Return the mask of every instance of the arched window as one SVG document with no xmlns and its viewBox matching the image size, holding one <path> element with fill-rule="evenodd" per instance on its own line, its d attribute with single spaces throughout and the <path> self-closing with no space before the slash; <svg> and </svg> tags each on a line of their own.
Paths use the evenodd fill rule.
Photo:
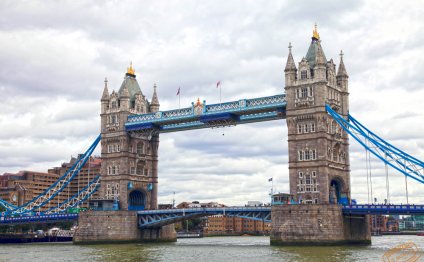
<svg viewBox="0 0 424 262">
<path fill-rule="evenodd" d="M 338 144 L 336 144 L 333 149 L 332 156 L 332 160 L 336 162 L 340 161 L 339 160 L 339 150 L 340 148 Z"/>
<path fill-rule="evenodd" d="M 144 175 L 145 165 L 145 161 L 141 160 L 139 162 L 138 160 L 137 167 L 137 174 L 140 175 Z"/>
<path fill-rule="evenodd" d="M 304 157 L 305 160 L 310 160 L 310 153 L 307 149 L 304 153 L 305 154 Z"/>
<path fill-rule="evenodd" d="M 143 142 L 139 142 L 137 145 L 137 154 L 140 154 L 138 155 L 144 154 L 144 144 Z"/>
<path fill-rule="evenodd" d="M 301 79 L 304 80 L 302 79 L 307 79 L 307 70 L 302 70 L 301 73 Z"/>
<path fill-rule="evenodd" d="M 315 123 L 311 123 L 310 126 L 310 132 L 315 132 Z"/>
</svg>

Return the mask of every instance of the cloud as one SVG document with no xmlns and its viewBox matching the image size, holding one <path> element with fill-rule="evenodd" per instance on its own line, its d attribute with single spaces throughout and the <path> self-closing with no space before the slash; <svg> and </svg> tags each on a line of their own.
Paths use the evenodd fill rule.
<svg viewBox="0 0 424 262">
<path fill-rule="evenodd" d="M 104 78 L 108 78 L 109 91 L 119 88 L 127 66 L 132 60 L 142 92 L 150 99 L 153 92 L 153 84 L 157 82 L 161 111 L 178 107 L 177 88 L 181 87 L 181 106 L 186 107 L 199 98 L 209 104 L 219 102 L 219 94 L 215 86 L 217 81 L 222 81 L 222 97 L 224 101 L 280 94 L 284 92 L 284 69 L 290 41 L 293 45 L 293 54 L 297 64 L 305 54 L 309 45 L 313 23 L 317 22 L 326 57 L 338 63 L 340 49 L 345 53 L 344 60 L 349 75 L 350 113 L 370 129 L 400 148 L 420 159 L 424 159 L 424 115 L 422 110 L 424 53 L 420 4 L 416 3 L 414 8 L 397 1 L 382 2 L 358 1 L 321 1 L 289 1 L 217 1 L 209 2 L 187 1 L 93 1 L 33 1 L 29 2 L 1 1 L 0 6 L 0 89 L 2 96 L 0 111 L 0 173 L 29 169 L 44 171 L 84 151 L 99 132 L 100 123 L 99 110 Z M 267 178 L 273 177 L 278 191 L 288 191 L 287 127 L 285 121 L 274 121 L 265 123 L 249 124 L 229 128 L 162 134 L 159 150 L 159 202 L 170 202 L 175 191 L 177 202 L 192 200 L 219 201 L 228 204 L 243 204 L 249 200 L 269 201 L 270 185 Z M 364 150 L 351 138 L 352 196 L 363 202 L 368 199 Z M 374 158 L 371 164 L 376 167 L 373 176 L 374 194 L 380 199 L 385 199 L 385 168 Z M 391 170 L 390 185 L 394 201 L 405 202 L 404 177 Z M 409 180 L 410 201 L 420 202 L 423 192 L 421 186 Z"/>
</svg>

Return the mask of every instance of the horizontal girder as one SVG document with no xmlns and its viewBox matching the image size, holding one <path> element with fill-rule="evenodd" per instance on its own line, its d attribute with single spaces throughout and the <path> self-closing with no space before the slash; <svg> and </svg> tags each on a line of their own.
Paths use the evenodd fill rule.
<svg viewBox="0 0 424 262">
<path fill-rule="evenodd" d="M 70 221 L 77 220 L 78 218 L 78 214 L 54 214 L 52 215 L 44 215 L 32 216 L 10 217 L 0 217 L 0 225 L 26 224 L 45 223 L 53 222 Z"/>
<path fill-rule="evenodd" d="M 285 118 L 285 113 L 286 103 L 285 94 L 251 99 L 245 99 L 217 104 L 207 105 L 205 103 L 192 104 L 192 106 L 187 108 L 178 109 L 138 115 L 132 115 L 128 117 L 125 127 L 128 132 L 137 133 L 150 134 L 155 130 L 158 132 L 172 132 L 204 128 L 231 126 L 234 125 L 255 122 L 267 121 Z"/>
<path fill-rule="evenodd" d="M 221 207 L 219 208 L 199 208 L 177 209 L 153 210 L 138 211 L 139 227 L 142 228 L 152 228 L 174 223 L 188 219 L 217 215 L 223 215 L 235 217 L 239 217 L 267 222 L 271 222 L 271 207 Z"/>
<path fill-rule="evenodd" d="M 266 222 L 271 222 L 271 207 L 227 207 L 223 208 L 200 208 L 178 209 L 169 209 L 153 210 L 137 211 L 139 228 L 154 228 L 189 219 L 217 215 L 222 215 L 238 217 L 249 219 L 258 220 Z M 388 205 L 381 205 L 360 204 L 356 205 L 347 205 L 342 207 L 342 211 L 344 215 L 385 215 L 389 214 L 398 215 L 424 215 L 424 205 L 398 205 L 394 204 Z M 0 216 L 0 225 L 11 224 L 20 224 L 43 223 L 58 221 L 68 221 L 78 219 L 78 214 L 50 214 L 48 215 L 9 217 Z"/>
</svg>

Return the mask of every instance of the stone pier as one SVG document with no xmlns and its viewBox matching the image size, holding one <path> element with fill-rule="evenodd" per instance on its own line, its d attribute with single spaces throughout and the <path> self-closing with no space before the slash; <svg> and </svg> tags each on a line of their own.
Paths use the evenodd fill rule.
<svg viewBox="0 0 424 262">
<path fill-rule="evenodd" d="M 347 216 L 342 214 L 342 207 L 338 205 L 326 204 L 311 205 L 278 205 L 272 207 L 272 228 L 270 237 L 271 245 L 295 246 L 308 245 L 340 245 L 371 244 L 371 236 L 368 216 L 362 215 Z"/>
<path fill-rule="evenodd" d="M 88 211 L 80 213 L 78 223 L 78 228 L 74 235 L 73 242 L 76 244 L 89 244 L 112 243 L 150 242 L 154 241 L 165 242 L 176 241 L 176 233 L 173 224 L 157 228 L 142 230 L 138 228 L 138 224 L 136 211 Z"/>
</svg>

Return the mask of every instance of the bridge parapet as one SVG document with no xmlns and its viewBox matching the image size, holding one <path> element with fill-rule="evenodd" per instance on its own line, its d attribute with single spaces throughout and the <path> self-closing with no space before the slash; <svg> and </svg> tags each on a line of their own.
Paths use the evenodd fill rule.
<svg viewBox="0 0 424 262">
<path fill-rule="evenodd" d="M 127 131 L 153 130 L 155 129 L 164 132 L 176 131 L 186 129 L 194 129 L 221 126 L 233 125 L 240 123 L 257 122 L 267 120 L 279 119 L 283 118 L 286 104 L 286 94 L 282 94 L 272 96 L 249 99 L 244 99 L 216 104 L 206 105 L 206 101 L 193 103 L 191 107 L 138 115 L 129 115 L 125 127 Z"/>
</svg>

